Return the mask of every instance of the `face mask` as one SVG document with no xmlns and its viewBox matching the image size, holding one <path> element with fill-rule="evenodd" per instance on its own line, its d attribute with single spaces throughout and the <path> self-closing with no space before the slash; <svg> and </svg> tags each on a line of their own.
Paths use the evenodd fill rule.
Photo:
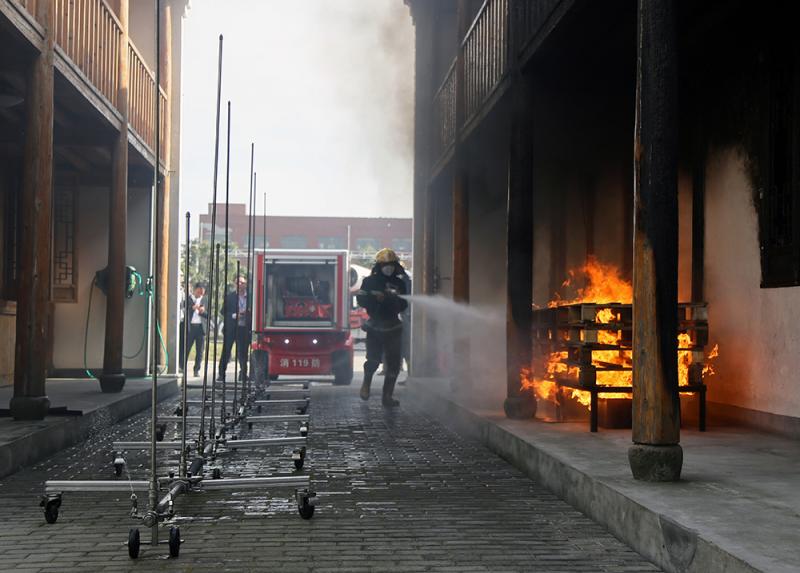
<svg viewBox="0 0 800 573">
<path fill-rule="evenodd" d="M 381 267 L 381 271 L 384 276 L 389 277 L 393 275 L 394 273 L 394 265 L 385 265 Z"/>
</svg>

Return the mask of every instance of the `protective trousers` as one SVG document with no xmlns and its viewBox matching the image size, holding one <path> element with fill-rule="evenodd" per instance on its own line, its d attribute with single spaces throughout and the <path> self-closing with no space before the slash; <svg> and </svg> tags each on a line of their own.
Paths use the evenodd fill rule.
<svg viewBox="0 0 800 573">
<path fill-rule="evenodd" d="M 385 361 L 385 374 L 383 390 L 383 399 L 384 405 L 396 405 L 392 398 L 395 385 L 400 369 L 402 357 L 402 325 L 390 330 L 382 330 L 372 329 L 367 333 L 366 342 L 366 361 L 364 365 L 364 381 L 362 387 L 362 397 L 368 394 L 372 379 L 381 362 Z"/>
</svg>

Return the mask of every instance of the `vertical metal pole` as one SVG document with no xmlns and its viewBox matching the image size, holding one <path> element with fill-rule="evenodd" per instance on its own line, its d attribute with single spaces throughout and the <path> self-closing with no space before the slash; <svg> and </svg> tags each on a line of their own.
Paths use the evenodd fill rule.
<svg viewBox="0 0 800 573">
<path fill-rule="evenodd" d="M 234 407 L 234 412 L 238 412 L 238 345 L 235 350 L 234 363 L 234 395 L 233 399 Z M 238 278 L 241 272 L 240 267 L 240 262 L 238 257 L 236 263 L 237 266 L 235 284 L 235 292 L 239 293 L 238 292 Z"/>
<path fill-rule="evenodd" d="M 251 251 L 248 258 L 248 284 L 246 304 L 246 320 L 249 320 L 248 328 L 250 333 L 247 346 L 244 348 L 245 352 L 245 364 L 248 364 L 249 358 L 249 347 L 252 340 L 252 299 L 254 291 L 253 279 L 255 260 L 255 216 L 256 206 L 257 172 L 253 173 L 253 186 L 251 199 L 250 220 L 250 226 L 251 230 L 250 234 L 253 238 L 251 242 Z M 252 392 L 252 384 L 251 380 L 252 374 L 249 367 L 244 381 L 246 385 L 248 397 Z"/>
<path fill-rule="evenodd" d="M 223 36 L 219 35 L 217 98 L 215 136 L 215 151 L 213 171 L 213 195 L 211 245 L 210 253 L 209 292 L 213 292 L 214 266 L 214 257 L 213 248 L 215 243 L 217 190 L 219 144 L 220 109 L 222 74 Z M 201 419 L 198 444 L 198 453 L 202 456 L 205 446 L 205 408 L 207 397 L 208 375 L 208 366 L 210 350 L 210 336 L 207 336 L 205 347 L 205 361 L 201 402 Z M 216 302 L 213 298 L 210 304 L 212 317 L 218 318 L 219 313 Z M 212 371 L 212 378 L 215 377 Z M 217 327 L 215 323 L 215 332 Z"/>
<path fill-rule="evenodd" d="M 254 143 L 251 143 L 251 162 L 250 181 L 249 200 L 248 223 L 248 235 L 247 256 L 245 273 L 247 278 L 247 302 L 246 313 L 249 308 L 250 299 L 251 285 L 250 269 L 253 241 L 252 220 L 254 200 L 254 195 L 256 176 L 254 169 Z M 243 377 L 242 394 L 243 400 L 246 395 L 249 395 L 248 389 L 247 378 L 242 371 Z M 237 342 L 237 365 L 239 360 L 239 348 Z"/>
<path fill-rule="evenodd" d="M 210 426 L 209 435 L 213 440 L 215 437 L 215 417 L 216 395 L 216 379 L 212 383 L 210 420 L 209 422 Z M 215 263 L 215 273 L 214 290 L 213 295 L 215 300 L 219 300 L 219 272 L 220 244 L 216 244 Z M 215 365 L 217 362 L 218 334 L 218 329 L 215 328 L 214 335 L 214 349 L 213 356 Z M 203 404 L 203 409 L 205 409 L 205 404 Z"/>
<path fill-rule="evenodd" d="M 179 472 L 179 477 L 186 477 L 187 469 L 187 458 L 186 443 L 187 425 L 186 421 L 187 411 L 188 369 L 188 342 L 191 318 L 189 311 L 190 283 L 189 278 L 190 260 L 190 220 L 191 216 L 189 210 L 186 213 L 186 239 L 184 273 L 184 325 L 183 354 L 185 362 L 182 366 L 183 370 L 182 381 L 181 408 L 182 423 L 181 424 L 181 448 Z M 202 350 L 196 347 L 196 353 Z"/>
<path fill-rule="evenodd" d="M 158 311 L 160 298 L 159 293 L 160 287 L 158 270 L 160 265 L 160 225 L 156 219 L 154 229 L 153 256 L 154 260 L 153 303 L 152 311 L 153 315 L 152 354 L 151 427 L 150 473 L 149 496 L 149 507 L 152 512 L 157 512 L 158 495 L 156 431 L 157 426 L 158 382 L 158 362 L 159 339 Z M 160 194 L 159 189 L 160 149 L 160 133 L 158 127 L 160 123 L 160 57 L 160 39 L 161 35 L 160 22 L 161 0 L 155 0 L 156 59 L 155 82 L 155 126 L 154 159 L 154 174 L 155 216 L 157 220 Z M 157 519 L 151 527 L 151 545 L 158 545 L 158 539 L 159 527 Z"/>
<path fill-rule="evenodd" d="M 230 151 L 231 117 L 231 102 L 228 101 L 227 114 L 227 139 L 226 162 L 226 184 L 225 207 L 225 236 L 223 286 L 223 308 L 224 306 L 224 300 L 227 295 L 228 277 L 229 234 L 229 201 L 230 179 Z M 226 410 L 226 383 L 227 377 L 223 375 L 222 390 L 221 425 L 224 427 L 227 415 Z M 218 332 L 215 329 L 215 338 Z"/>
</svg>

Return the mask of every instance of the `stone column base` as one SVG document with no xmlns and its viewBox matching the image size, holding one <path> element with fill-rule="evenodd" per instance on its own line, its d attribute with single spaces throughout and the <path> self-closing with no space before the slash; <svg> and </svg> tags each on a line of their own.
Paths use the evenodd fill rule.
<svg viewBox="0 0 800 573">
<path fill-rule="evenodd" d="M 16 420 L 43 420 L 49 411 L 50 402 L 47 396 L 15 396 L 10 401 L 9 408 L 12 417 Z"/>
<path fill-rule="evenodd" d="M 99 380 L 101 391 L 105 393 L 118 393 L 123 389 L 126 379 L 125 374 L 121 373 L 111 374 L 105 374 L 105 373 L 100 376 Z"/>
<path fill-rule="evenodd" d="M 529 394 L 521 394 L 523 395 L 509 396 L 504 403 L 504 410 L 507 417 L 513 419 L 529 419 L 535 416 L 537 409 L 537 403 L 534 397 Z"/>
<path fill-rule="evenodd" d="M 683 457 L 681 445 L 661 445 L 633 444 L 628 451 L 628 457 L 633 477 L 638 480 L 657 482 L 679 481 L 681 472 Z"/>
</svg>

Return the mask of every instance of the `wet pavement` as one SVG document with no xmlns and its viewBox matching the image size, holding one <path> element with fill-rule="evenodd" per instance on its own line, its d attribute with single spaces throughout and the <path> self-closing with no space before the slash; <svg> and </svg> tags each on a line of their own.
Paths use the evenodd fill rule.
<svg viewBox="0 0 800 573">
<path fill-rule="evenodd" d="M 169 559 L 167 546 L 153 547 L 143 544 L 140 559 L 131 562 L 124 545 L 129 528 L 138 524 L 127 516 L 130 506 L 128 493 L 66 493 L 57 524 L 46 524 L 38 504 L 44 479 L 115 479 L 110 445 L 113 440 L 141 440 L 146 438 L 147 412 L 133 417 L 114 427 L 0 482 L 0 571 L 37 571 L 329 571 L 658 571 L 596 524 L 471 439 L 454 434 L 430 416 L 405 403 L 397 412 L 382 409 L 377 391 L 367 404 L 357 397 L 357 381 L 349 388 L 316 383 L 312 388 L 310 443 L 305 467 L 298 473 L 290 460 L 291 446 L 247 453 L 241 451 L 224 455 L 220 461 L 224 477 L 309 474 L 318 497 L 317 512 L 309 522 L 299 517 L 291 490 L 197 493 L 177 499 L 175 523 L 180 526 L 184 541 L 179 558 Z M 239 438 L 295 435 L 296 424 L 241 429 Z M 130 479 L 146 479 L 147 457 L 144 452 L 127 456 Z M 177 466 L 177 456 L 160 450 L 162 473 Z M 178 401 L 171 400 L 160 408 L 170 414 Z M 169 428 L 166 439 L 175 437 L 175 427 Z M 140 507 L 146 507 L 146 495 L 140 495 Z"/>
</svg>

